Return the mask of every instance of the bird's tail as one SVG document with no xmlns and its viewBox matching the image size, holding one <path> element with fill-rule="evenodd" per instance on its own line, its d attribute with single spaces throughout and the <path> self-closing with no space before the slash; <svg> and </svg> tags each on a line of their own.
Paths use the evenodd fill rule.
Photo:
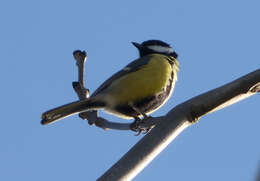
<svg viewBox="0 0 260 181">
<path fill-rule="evenodd" d="M 41 116 L 42 119 L 41 124 L 45 125 L 48 124 L 52 123 L 58 120 L 78 113 L 83 112 L 90 110 L 95 110 L 100 108 L 104 108 L 105 104 L 102 102 L 96 101 L 95 99 L 91 98 L 90 99 L 80 100 L 82 101 L 77 101 L 61 106 L 50 110 L 43 113 Z"/>
</svg>

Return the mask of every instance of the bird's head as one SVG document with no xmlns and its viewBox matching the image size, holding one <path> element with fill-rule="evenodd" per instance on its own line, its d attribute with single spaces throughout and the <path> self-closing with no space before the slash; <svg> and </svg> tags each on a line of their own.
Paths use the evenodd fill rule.
<svg viewBox="0 0 260 181">
<path fill-rule="evenodd" d="M 176 60 L 178 56 L 177 54 L 170 45 L 162 41 L 158 40 L 147 40 L 149 41 L 145 41 L 141 44 L 134 42 L 131 43 L 139 50 L 140 56 L 141 57 L 146 56 L 146 55 L 154 53 L 161 54 L 169 56 L 173 56 Z"/>
</svg>

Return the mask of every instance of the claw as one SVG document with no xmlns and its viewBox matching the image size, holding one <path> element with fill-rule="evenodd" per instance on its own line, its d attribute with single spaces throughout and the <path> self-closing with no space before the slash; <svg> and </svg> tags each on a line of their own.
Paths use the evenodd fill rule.
<svg viewBox="0 0 260 181">
<path fill-rule="evenodd" d="M 141 133 L 146 134 L 152 129 L 152 126 L 147 128 L 143 128 L 139 125 L 145 121 L 149 121 L 147 119 L 151 118 L 152 117 L 147 117 L 143 119 L 141 119 L 138 117 L 136 117 L 134 122 L 131 124 L 130 129 L 135 132 L 136 132 L 138 133 L 134 135 L 137 136 L 139 136 Z"/>
<path fill-rule="evenodd" d="M 139 117 L 136 117 L 134 122 L 130 125 L 130 129 L 135 132 L 139 132 L 138 133 L 134 135 L 136 136 L 140 135 L 143 131 L 142 127 L 141 129 L 140 126 L 139 127 L 141 120 Z"/>
<path fill-rule="evenodd" d="M 139 130 L 137 134 L 133 135 L 135 136 L 139 136 L 142 132 L 142 130 Z"/>
<path fill-rule="evenodd" d="M 143 134 L 147 134 L 149 132 L 151 132 L 149 131 L 153 128 L 151 127 L 148 128 L 147 127 Z"/>
</svg>

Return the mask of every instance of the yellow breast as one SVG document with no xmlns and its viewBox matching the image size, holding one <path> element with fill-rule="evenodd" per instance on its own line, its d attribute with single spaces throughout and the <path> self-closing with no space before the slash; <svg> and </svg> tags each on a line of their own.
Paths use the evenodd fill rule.
<svg viewBox="0 0 260 181">
<path fill-rule="evenodd" d="M 160 92 L 166 87 L 169 82 L 170 77 L 171 79 L 171 74 L 173 70 L 171 66 L 168 61 L 168 57 L 163 55 L 157 54 L 151 54 L 149 63 L 145 65 L 137 71 L 130 73 L 122 77 L 113 83 L 111 85 L 109 89 L 111 90 L 109 98 L 111 104 L 114 105 L 123 104 L 136 101 L 142 99 L 146 97 L 155 95 Z"/>
</svg>

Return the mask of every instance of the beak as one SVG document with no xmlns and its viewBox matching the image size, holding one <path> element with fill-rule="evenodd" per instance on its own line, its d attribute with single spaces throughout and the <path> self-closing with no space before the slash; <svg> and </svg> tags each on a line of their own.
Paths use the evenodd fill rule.
<svg viewBox="0 0 260 181">
<path fill-rule="evenodd" d="M 142 45 L 138 43 L 134 42 L 131 43 L 139 50 L 143 49 L 142 48 Z"/>
</svg>

